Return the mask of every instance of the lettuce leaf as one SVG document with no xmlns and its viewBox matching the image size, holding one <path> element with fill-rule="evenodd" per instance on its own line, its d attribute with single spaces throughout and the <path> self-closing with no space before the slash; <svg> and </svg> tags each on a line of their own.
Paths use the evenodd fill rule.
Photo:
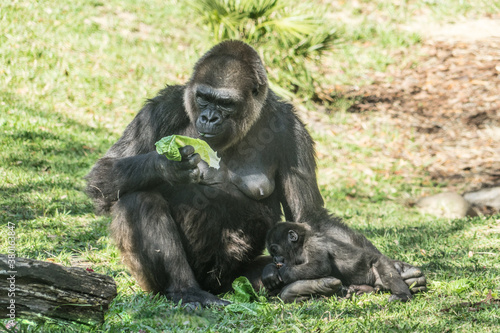
<svg viewBox="0 0 500 333">
<path fill-rule="evenodd" d="M 263 296 L 259 296 L 254 290 L 251 284 L 247 278 L 242 276 L 243 277 L 239 277 L 233 281 L 232 286 L 234 290 L 233 302 L 225 307 L 225 312 L 239 313 L 243 313 L 255 316 L 259 315 L 266 311 L 266 298 Z"/>
<path fill-rule="evenodd" d="M 204 161 L 208 163 L 209 166 L 214 168 L 219 169 L 220 165 L 219 166 L 220 159 L 217 155 L 206 142 L 202 140 L 180 135 L 172 135 L 163 138 L 157 142 L 155 144 L 157 152 L 164 155 L 169 159 L 175 161 L 180 161 L 182 157 L 178 149 L 188 145 L 191 145 Z"/>
</svg>

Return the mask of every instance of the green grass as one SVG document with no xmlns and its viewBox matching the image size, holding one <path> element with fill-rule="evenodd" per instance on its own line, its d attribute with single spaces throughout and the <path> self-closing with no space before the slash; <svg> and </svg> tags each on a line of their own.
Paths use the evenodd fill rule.
<svg viewBox="0 0 500 333">
<path fill-rule="evenodd" d="M 271 299 L 261 313 L 231 313 L 224 309 L 208 309 L 189 312 L 164 299 L 143 293 L 121 263 L 117 249 L 110 240 L 108 231 L 109 217 L 94 216 L 92 203 L 83 193 L 83 177 L 117 138 L 143 103 L 165 85 L 185 82 L 196 59 L 210 47 L 206 32 L 195 24 L 197 18 L 178 1 L 19 1 L 0 4 L 0 185 L 0 253 L 7 252 L 6 233 L 8 221 L 16 224 L 18 256 L 92 268 L 97 272 L 110 275 L 117 281 L 119 294 L 107 314 L 105 323 L 99 327 L 87 327 L 50 320 L 43 322 L 23 321 L 23 329 L 35 332 L 94 332 L 185 331 L 242 332 L 339 331 L 344 332 L 377 331 L 420 332 L 467 331 L 495 332 L 500 330 L 500 310 L 498 305 L 460 306 L 464 301 L 473 303 L 483 301 L 491 289 L 493 298 L 499 298 L 500 268 L 498 253 L 500 246 L 499 216 L 452 220 L 423 216 L 403 205 L 405 200 L 443 185 L 431 183 L 423 170 L 400 159 L 383 158 L 385 148 L 400 141 L 397 130 L 372 121 L 359 128 L 353 125 L 354 115 L 339 111 L 324 120 L 333 128 L 342 128 L 336 134 L 314 133 L 319 157 L 318 177 L 328 208 L 373 241 L 386 255 L 421 266 L 429 279 L 429 291 L 407 304 L 388 304 L 388 294 L 364 296 L 342 302 L 332 299 L 287 305 Z M 481 6 L 466 6 L 467 2 L 431 2 L 409 1 L 409 8 L 396 7 L 391 1 L 364 2 L 368 9 L 360 12 L 346 4 L 340 8 L 350 13 L 346 18 L 361 21 L 356 25 L 337 22 L 344 39 L 331 57 L 331 62 L 342 65 L 345 71 L 336 71 L 335 66 L 322 84 L 357 82 L 369 71 L 384 70 L 387 63 L 412 60 L 395 58 L 399 50 L 418 45 L 418 35 L 400 32 L 392 22 L 405 20 L 422 8 L 430 10 L 437 19 L 450 18 L 458 11 L 463 16 L 488 14 L 498 7 L 499 1 L 481 2 Z M 387 22 L 377 25 L 372 13 L 387 13 Z M 308 102 L 311 111 L 316 106 Z"/>
</svg>

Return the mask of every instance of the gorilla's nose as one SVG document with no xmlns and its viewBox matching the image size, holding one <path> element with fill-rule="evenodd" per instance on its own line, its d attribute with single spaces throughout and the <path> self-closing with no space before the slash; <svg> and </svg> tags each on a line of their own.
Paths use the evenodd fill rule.
<svg viewBox="0 0 500 333">
<path fill-rule="evenodd" d="M 273 259 L 275 264 L 283 264 L 284 262 L 284 257 L 280 256 L 275 256 Z"/>
<path fill-rule="evenodd" d="M 209 111 L 204 111 L 200 116 L 200 120 L 203 125 L 214 125 L 219 123 L 221 119 L 220 115 L 218 113 L 211 110 L 207 110 Z"/>
</svg>

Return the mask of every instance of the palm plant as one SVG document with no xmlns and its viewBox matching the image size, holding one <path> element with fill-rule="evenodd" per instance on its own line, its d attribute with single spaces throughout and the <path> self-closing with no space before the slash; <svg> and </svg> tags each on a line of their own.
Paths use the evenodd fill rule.
<svg viewBox="0 0 500 333">
<path fill-rule="evenodd" d="M 290 97 L 297 95 L 308 98 L 314 95 L 314 75 L 310 68 L 315 64 L 319 63 L 324 53 L 332 48 L 333 44 L 337 38 L 333 29 L 329 27 L 319 10 L 313 8 L 313 4 L 293 4 L 288 0 L 197 0 L 190 2 L 192 6 L 200 16 L 203 24 L 207 26 L 216 43 L 226 39 L 237 39 L 245 41 L 257 49 L 267 65 L 271 87 L 281 96 Z"/>
</svg>

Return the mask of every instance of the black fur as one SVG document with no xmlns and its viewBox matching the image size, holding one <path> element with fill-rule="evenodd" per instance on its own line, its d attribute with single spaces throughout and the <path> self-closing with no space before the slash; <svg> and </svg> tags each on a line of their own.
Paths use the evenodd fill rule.
<svg viewBox="0 0 500 333">
<path fill-rule="evenodd" d="M 199 60 L 190 81 L 183 86 L 168 86 L 147 102 L 124 132 L 122 136 L 95 165 L 86 178 L 88 183 L 86 191 L 94 201 L 98 212 L 112 215 L 111 231 L 126 264 L 143 289 L 166 295 L 175 301 L 181 300 L 185 303 L 226 304 L 211 294 L 227 291 L 233 279 L 243 274 L 256 275 L 249 268 L 261 270 L 264 264 L 253 262 L 264 250 L 266 233 L 281 217 L 282 207 L 287 219 L 300 220 L 310 212 L 323 209 L 323 201 L 317 186 L 315 156 L 312 139 L 290 105 L 278 99 L 268 87 L 265 70 L 256 52 L 245 43 L 230 41 L 217 45 Z M 172 162 L 156 153 L 154 143 L 172 133 L 205 139 L 222 159 L 220 170 L 209 168 L 189 146 L 181 150 L 182 162 Z"/>
<path fill-rule="evenodd" d="M 296 223 L 288 222 L 278 223 L 268 232 L 266 243 L 269 252 L 274 259 L 274 263 L 265 267 L 263 275 L 263 283 L 268 289 L 276 290 L 301 280 L 314 280 L 329 277 L 339 278 L 344 286 L 355 286 L 354 290 L 374 290 L 363 285 L 371 286 L 381 290 L 390 290 L 392 294 L 390 301 L 400 300 L 406 301 L 412 298 L 409 287 L 400 274 L 404 271 L 413 270 L 413 275 L 422 276 L 421 272 L 414 267 L 403 262 L 392 260 L 381 253 L 375 247 L 367 238 L 347 227 L 340 219 L 323 213 L 319 213 L 310 218 L 307 223 Z M 295 293 L 301 297 L 307 294 L 301 289 L 310 290 L 310 283 L 297 283 L 293 288 Z M 286 296 L 287 300 L 294 300 L 289 291 Z"/>
</svg>

